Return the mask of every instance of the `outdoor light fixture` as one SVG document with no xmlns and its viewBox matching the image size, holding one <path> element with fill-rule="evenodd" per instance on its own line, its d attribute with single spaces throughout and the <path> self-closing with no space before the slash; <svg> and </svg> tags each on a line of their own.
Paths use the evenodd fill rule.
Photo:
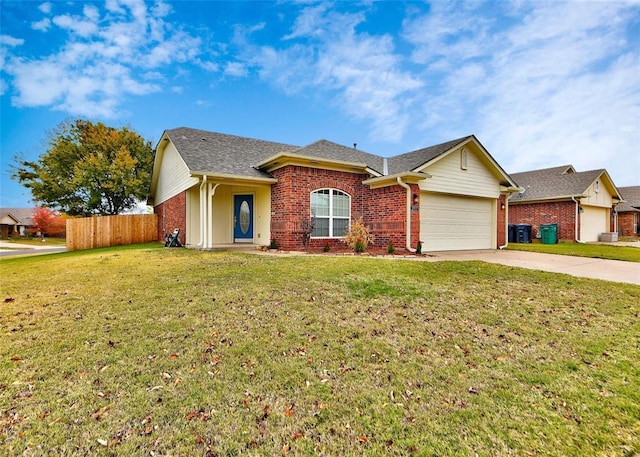
<svg viewBox="0 0 640 457">
<path fill-rule="evenodd" d="M 501 202 L 500 206 L 501 210 L 504 210 L 505 208 L 505 203 L 503 202 Z"/>
<path fill-rule="evenodd" d="M 415 194 L 414 192 L 413 197 L 413 205 L 416 206 L 417 206 L 419 202 L 419 198 L 418 194 Z"/>
</svg>

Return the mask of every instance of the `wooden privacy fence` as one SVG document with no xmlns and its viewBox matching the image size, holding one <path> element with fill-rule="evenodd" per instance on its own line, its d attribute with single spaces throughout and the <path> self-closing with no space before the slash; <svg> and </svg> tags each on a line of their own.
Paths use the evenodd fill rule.
<svg viewBox="0 0 640 457">
<path fill-rule="evenodd" d="M 99 216 L 66 220 L 66 246 L 68 251 L 80 250 L 112 246 L 150 242 L 158 239 L 157 214 L 146 214 L 142 215 L 129 215 Z"/>
</svg>

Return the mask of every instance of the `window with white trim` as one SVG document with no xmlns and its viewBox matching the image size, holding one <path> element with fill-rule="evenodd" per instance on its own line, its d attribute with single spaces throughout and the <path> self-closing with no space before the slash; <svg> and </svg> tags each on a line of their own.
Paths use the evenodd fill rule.
<svg viewBox="0 0 640 457">
<path fill-rule="evenodd" d="M 311 192 L 311 213 L 316 221 L 311 236 L 314 237 L 327 237 L 331 238 L 342 237 L 348 232 L 349 228 L 350 218 L 351 198 L 348 194 L 336 189 L 321 189 Z"/>
</svg>

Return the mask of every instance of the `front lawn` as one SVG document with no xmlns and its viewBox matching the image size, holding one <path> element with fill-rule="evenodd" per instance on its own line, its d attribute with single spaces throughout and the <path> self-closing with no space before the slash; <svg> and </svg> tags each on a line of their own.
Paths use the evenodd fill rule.
<svg viewBox="0 0 640 457">
<path fill-rule="evenodd" d="M 543 253 L 565 255 L 584 257 L 597 258 L 635 262 L 640 262 L 640 241 L 637 247 L 608 245 L 602 244 L 562 242 L 555 244 L 544 244 L 537 242 L 535 243 L 509 243 L 507 249 L 537 252 Z"/>
<path fill-rule="evenodd" d="M 149 245 L 1 260 L 0 349 L 0 455 L 340 455 L 633 455 L 640 452 L 640 318 L 640 287 L 475 262 L 423 262 L 357 257 L 260 255 L 159 248 Z"/>
</svg>

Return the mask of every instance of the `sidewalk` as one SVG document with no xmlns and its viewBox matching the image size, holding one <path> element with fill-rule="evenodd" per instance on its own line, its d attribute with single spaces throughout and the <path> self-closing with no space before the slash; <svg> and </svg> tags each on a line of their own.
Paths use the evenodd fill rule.
<svg viewBox="0 0 640 457">
<path fill-rule="evenodd" d="M 6 241 L 0 240 L 0 257 L 8 257 L 41 254 L 63 252 L 66 250 L 66 246 L 62 245 L 50 245 L 45 242 L 37 245 L 27 244 L 11 243 Z"/>
</svg>

